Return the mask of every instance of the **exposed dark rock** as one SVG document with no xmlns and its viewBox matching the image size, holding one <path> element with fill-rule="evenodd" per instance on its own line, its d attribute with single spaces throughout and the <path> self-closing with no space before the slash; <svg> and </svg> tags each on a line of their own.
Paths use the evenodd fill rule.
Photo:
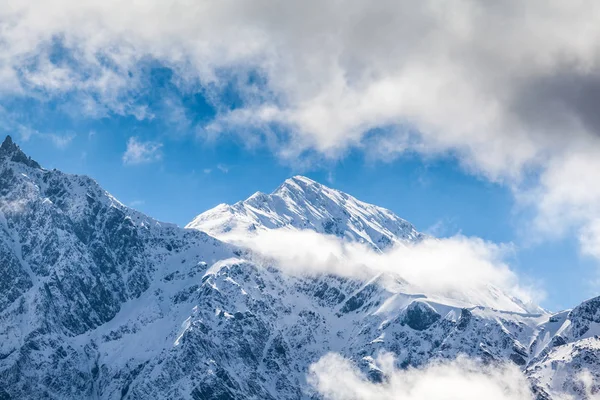
<svg viewBox="0 0 600 400">
<path fill-rule="evenodd" d="M 427 329 L 440 319 L 441 317 L 429 304 L 419 301 L 414 301 L 407 306 L 404 322 L 413 329 L 420 331 Z"/>
</svg>

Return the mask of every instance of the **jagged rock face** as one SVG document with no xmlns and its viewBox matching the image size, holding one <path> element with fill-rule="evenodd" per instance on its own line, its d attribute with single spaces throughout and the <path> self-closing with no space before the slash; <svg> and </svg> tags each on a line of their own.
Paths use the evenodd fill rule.
<svg viewBox="0 0 600 400">
<path fill-rule="evenodd" d="M 94 375 L 90 362 L 96 357 L 92 342 L 77 346 L 66 341 L 64 337 L 79 337 L 112 320 L 121 309 L 122 305 L 147 291 L 157 270 L 175 254 L 195 249 L 197 259 L 208 244 L 218 241 L 199 232 L 184 231 L 173 226 L 161 224 L 125 207 L 105 192 L 92 179 L 42 169 L 7 138 L 0 148 L 0 384 L 12 398 L 77 397 L 81 394 L 92 394 Z M 232 253 L 221 243 L 218 251 L 225 255 Z M 211 250 L 205 254 L 212 261 Z"/>
<path fill-rule="evenodd" d="M 527 367 L 526 372 L 536 390 L 539 399 L 553 399 L 556 393 L 572 396 L 569 398 L 591 400 L 596 399 L 600 391 L 600 339 L 596 336 L 552 347 L 548 352 Z M 585 380 L 581 379 L 588 374 L 590 385 L 586 387 Z"/>
<path fill-rule="evenodd" d="M 8 135 L 0 147 L 0 158 L 7 159 L 11 161 L 23 164 L 32 168 L 41 168 L 39 164 L 24 154 L 12 140 L 13 139 Z"/>
<path fill-rule="evenodd" d="M 0 280 L 0 310 L 3 310 L 31 288 L 33 284 L 32 280 L 25 270 L 22 269 L 19 261 L 7 244 L 4 239 L 0 244 L 0 276 L 2 277 Z"/>
<path fill-rule="evenodd" d="M 584 302 L 569 313 L 569 319 L 571 322 L 571 336 L 576 339 L 589 336 L 591 334 L 596 335 L 600 335 L 600 297 L 598 297 Z"/>
<path fill-rule="evenodd" d="M 554 398 L 552 394 L 561 393 L 580 399 L 592 399 L 597 397 L 600 392 L 600 331 L 600 296 L 584 302 L 570 311 L 564 311 L 553 316 L 544 324 L 538 327 L 538 333 L 531 347 L 534 356 L 525 370 L 539 393 L 539 399 Z M 582 380 L 582 374 L 589 374 L 591 386 L 586 387 Z"/>
<path fill-rule="evenodd" d="M 370 285 L 335 277 L 324 278 L 329 290 L 340 295 L 329 297 L 323 302 L 323 282 L 312 285 L 301 278 L 287 276 L 240 260 L 230 260 L 212 267 L 205 273 L 202 283 L 189 304 L 194 305 L 177 334 L 172 337 L 171 347 L 145 365 L 137 378 L 129 387 L 131 398 L 148 398 L 150 387 L 158 398 L 188 397 L 182 388 L 190 390 L 199 398 L 242 398 L 293 399 L 310 398 L 313 394 L 306 383 L 307 367 L 328 351 L 336 351 L 354 359 L 375 358 L 381 350 L 396 354 L 400 366 L 420 366 L 435 358 L 453 358 L 463 352 L 492 360 L 504 360 L 517 351 L 524 351 L 521 341 L 530 336 L 539 317 L 496 313 L 491 317 L 485 314 L 493 311 L 474 309 L 472 319 L 465 324 L 460 309 L 429 303 L 423 298 L 407 297 L 401 301 L 405 304 L 390 312 L 381 313 L 381 304 L 398 294 L 377 290 L 368 290 L 363 305 L 345 313 L 340 312 L 355 295 Z M 411 327 L 405 320 L 408 308 L 423 310 L 419 315 L 438 315 L 438 319 L 424 316 L 427 326 Z M 410 307 L 414 302 L 422 305 Z"/>
<path fill-rule="evenodd" d="M 156 221 L 122 205 L 89 178 L 44 170 L 8 138 L 0 147 L 0 399 L 165 399 L 319 399 L 306 380 L 309 365 L 331 350 L 354 360 L 375 383 L 386 379 L 373 360 L 382 351 L 394 353 L 399 367 L 421 366 L 436 358 L 454 358 L 463 353 L 490 362 L 510 360 L 524 369 L 541 400 L 564 390 L 585 399 L 588 393 L 578 385 L 577 372 L 589 367 L 598 379 L 598 299 L 589 300 L 573 310 L 552 315 L 513 312 L 407 291 L 407 283 L 395 275 L 379 275 L 365 281 L 330 275 L 292 276 L 283 273 L 274 265 L 252 263 L 244 249 L 229 245 L 194 229 L 183 229 Z M 299 176 L 283 184 L 273 195 L 255 196 L 237 208 L 247 210 L 268 209 L 275 224 L 253 216 L 254 229 L 307 228 L 384 248 L 382 243 L 421 239 L 411 225 L 393 215 Z M 218 218 L 211 222 L 206 213 L 201 220 L 220 233 L 232 227 Z M 554 379 L 553 371 L 560 371 L 560 378 Z"/>
<path fill-rule="evenodd" d="M 433 307 L 423 302 L 415 301 L 411 303 L 406 309 L 404 322 L 411 328 L 415 330 L 422 331 L 432 326 L 435 322 L 442 317 L 437 313 Z"/>
</svg>

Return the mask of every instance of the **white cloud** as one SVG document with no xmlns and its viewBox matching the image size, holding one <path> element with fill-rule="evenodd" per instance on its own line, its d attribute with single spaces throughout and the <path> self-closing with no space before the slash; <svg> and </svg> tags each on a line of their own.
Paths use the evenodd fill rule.
<svg viewBox="0 0 600 400">
<path fill-rule="evenodd" d="M 540 221 L 547 220 L 554 224 L 536 223 L 539 233 L 550 235 L 576 230 L 586 237 L 590 221 L 600 218 L 600 212 L 591 204 L 598 199 L 574 186 L 574 182 L 594 180 L 600 153 L 600 121 L 596 106 L 600 101 L 600 25 L 595 17 L 600 11 L 600 2 L 549 0 L 479 2 L 452 0 L 448 2 L 396 0 L 339 2 L 335 1 L 270 2 L 265 0 L 197 2 L 178 0 L 122 3 L 116 0 L 57 1 L 10 0 L 1 10 L 0 90 L 5 94 L 52 96 L 74 93 L 89 115 L 102 115 L 108 111 L 148 119 L 154 115 L 138 101 L 144 85 L 142 68 L 148 60 L 156 60 L 173 69 L 178 86 L 195 89 L 200 83 L 219 111 L 218 117 L 201 129 L 206 136 L 237 131 L 249 142 L 264 141 L 283 158 L 294 162 L 312 149 L 329 158 L 341 157 L 350 147 L 360 147 L 374 156 L 389 159 L 410 150 L 428 156 L 444 153 L 454 154 L 468 170 L 512 187 L 519 198 L 532 190 L 537 196 L 532 204 Z M 241 95 L 243 107 L 230 111 L 228 105 L 219 103 L 219 91 L 231 83 Z M 557 211 L 567 211 L 558 227 L 554 220 Z M 246 77 L 251 70 L 261 75 L 260 83 Z M 581 165 L 560 171 L 561 162 Z M 376 128 L 386 128 L 382 134 L 367 134 Z M 600 250 L 583 249 L 590 254 L 600 254 Z M 69 56 L 56 60 L 56 53 Z"/>
<path fill-rule="evenodd" d="M 528 287 L 519 282 L 519 278 L 509 267 L 505 260 L 512 253 L 512 247 L 505 245 L 498 245 L 475 238 L 456 236 L 445 239 L 427 239 L 415 244 L 399 245 L 381 255 L 360 243 L 349 243 L 337 237 L 319 234 L 310 230 L 298 231 L 279 229 L 258 232 L 255 236 L 229 237 L 225 239 L 253 249 L 255 261 L 261 262 L 275 260 L 273 265 L 290 274 L 321 274 L 325 273 L 367 280 L 380 273 L 392 274 L 408 281 L 411 286 L 401 289 L 411 291 L 458 300 L 470 304 L 483 305 L 501 309 L 516 311 L 512 296 L 520 299 L 525 303 L 532 305 L 544 296 L 539 288 Z"/>
<path fill-rule="evenodd" d="M 517 192 L 517 197 L 523 204 L 527 204 L 538 210 L 534 222 L 533 227 L 545 237 L 557 238 L 576 231 L 581 244 L 581 249 L 583 253 L 600 259 L 600 190 L 597 184 L 597 171 L 600 171 L 600 154 L 595 147 L 585 149 L 576 149 L 548 161 L 540 174 L 539 183 L 532 188 L 527 188 Z"/>
<path fill-rule="evenodd" d="M 471 400 L 530 400 L 534 398 L 525 377 L 515 365 L 493 365 L 485 366 L 465 358 L 460 358 L 454 361 L 434 362 L 423 368 L 402 370 L 394 368 L 394 359 L 388 354 L 381 355 L 377 361 L 378 366 L 388 379 L 383 383 L 372 383 L 348 360 L 336 354 L 331 353 L 324 356 L 310 367 L 309 383 L 327 400 Z"/>
<path fill-rule="evenodd" d="M 143 142 L 135 137 L 130 137 L 127 143 L 127 148 L 122 158 L 124 164 L 128 165 L 132 165 L 148 163 L 159 161 L 162 157 L 161 149 L 162 145 L 161 143 L 153 142 Z"/>
</svg>

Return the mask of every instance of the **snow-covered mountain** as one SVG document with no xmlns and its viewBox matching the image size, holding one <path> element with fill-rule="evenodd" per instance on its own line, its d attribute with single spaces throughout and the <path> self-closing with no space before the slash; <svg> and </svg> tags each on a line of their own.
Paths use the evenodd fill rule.
<svg viewBox="0 0 600 400">
<path fill-rule="evenodd" d="M 309 366 L 331 350 L 353 359 L 374 383 L 386 379 L 375 358 L 382 350 L 395 354 L 399 368 L 424 365 L 434 359 L 451 359 L 463 354 L 489 362 L 508 361 L 518 365 L 527 375 L 539 399 L 556 398 L 564 392 L 582 400 L 597 392 L 600 379 L 600 298 L 592 299 L 571 310 L 553 314 L 499 309 L 407 290 L 407 282 L 389 273 L 361 279 L 329 275 L 307 276 L 285 274 L 275 265 L 260 263 L 245 249 L 193 229 L 184 229 L 157 221 L 127 207 L 99 187 L 92 179 L 43 169 L 7 138 L 0 148 L 0 399 L 319 399 L 319 395 L 306 380 Z M 222 206 L 201 215 L 188 225 L 226 238 L 228 233 L 252 234 L 252 229 L 310 229 L 366 244 L 378 250 L 424 238 L 411 225 L 386 210 L 365 203 L 301 177 L 291 178 L 271 195 L 258 194 L 233 206 Z M 587 368 L 597 385 L 586 389 L 577 378 Z"/>
<path fill-rule="evenodd" d="M 389 210 L 363 202 L 343 192 L 333 189 L 302 176 L 295 176 L 287 180 L 269 195 L 258 192 L 248 198 L 233 205 L 222 204 L 197 216 L 185 228 L 200 230 L 226 242 L 247 246 L 252 243 L 252 238 L 268 232 L 279 231 L 285 234 L 309 230 L 325 235 L 330 235 L 351 243 L 360 243 L 377 252 L 384 252 L 396 245 L 406 245 L 418 243 L 428 237 L 417 231 L 413 225 L 399 217 Z M 429 297 L 444 303 L 451 303 L 459 307 L 477 305 L 490 307 L 514 312 L 529 313 L 544 313 L 537 305 L 526 304 L 490 284 L 476 291 L 455 293 L 450 298 L 435 296 L 429 292 Z M 407 294 L 422 294 L 422 288 L 416 287 L 401 277 L 387 272 L 385 276 L 376 277 L 381 282 L 395 281 L 388 287 L 393 287 L 392 291 Z M 295 242 L 306 238 L 301 236 L 294 237 Z M 374 272 L 368 279 L 374 278 Z"/>
<path fill-rule="evenodd" d="M 333 235 L 352 241 L 368 244 L 374 248 L 383 250 L 401 241 L 411 241 L 420 240 L 424 235 L 418 232 L 413 225 L 397 216 L 387 209 L 363 202 L 343 192 L 329 188 L 303 176 L 294 176 L 286 181 L 270 195 L 258 192 L 247 199 L 231 205 L 222 204 L 199 215 L 185 227 L 203 231 L 220 238 L 225 239 L 254 234 L 257 231 L 269 229 L 287 229 L 298 230 L 309 229 L 321 233 Z"/>
</svg>

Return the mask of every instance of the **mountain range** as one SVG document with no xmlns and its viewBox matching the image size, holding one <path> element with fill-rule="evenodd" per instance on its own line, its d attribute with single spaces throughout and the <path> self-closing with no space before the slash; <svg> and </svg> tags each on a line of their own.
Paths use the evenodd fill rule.
<svg viewBox="0 0 600 400">
<path fill-rule="evenodd" d="M 220 205 L 195 217 L 185 228 L 155 220 L 122 204 L 90 178 L 42 168 L 7 137 L 0 147 L 0 399 L 318 399 L 322 397 L 307 379 L 310 366 L 331 351 L 353 360 L 371 382 L 384 382 L 387 376 L 376 360 L 381 351 L 394 354 L 398 369 L 421 367 L 433 361 L 468 356 L 487 364 L 509 362 L 523 371 L 537 399 L 588 399 L 600 390 L 600 297 L 586 301 L 571 310 L 551 313 L 490 286 L 482 296 L 428 294 L 395 273 L 377 273 L 364 277 L 333 274 L 290 274 L 273 259 L 259 258 L 244 242 L 265 233 L 310 232 L 384 254 L 398 246 L 410 246 L 431 238 L 391 212 L 298 175 L 287 180 L 271 194 L 257 193 L 234 205 Z M 594 377 L 592 388 L 585 388 L 578 378 L 584 369 Z"/>
</svg>

